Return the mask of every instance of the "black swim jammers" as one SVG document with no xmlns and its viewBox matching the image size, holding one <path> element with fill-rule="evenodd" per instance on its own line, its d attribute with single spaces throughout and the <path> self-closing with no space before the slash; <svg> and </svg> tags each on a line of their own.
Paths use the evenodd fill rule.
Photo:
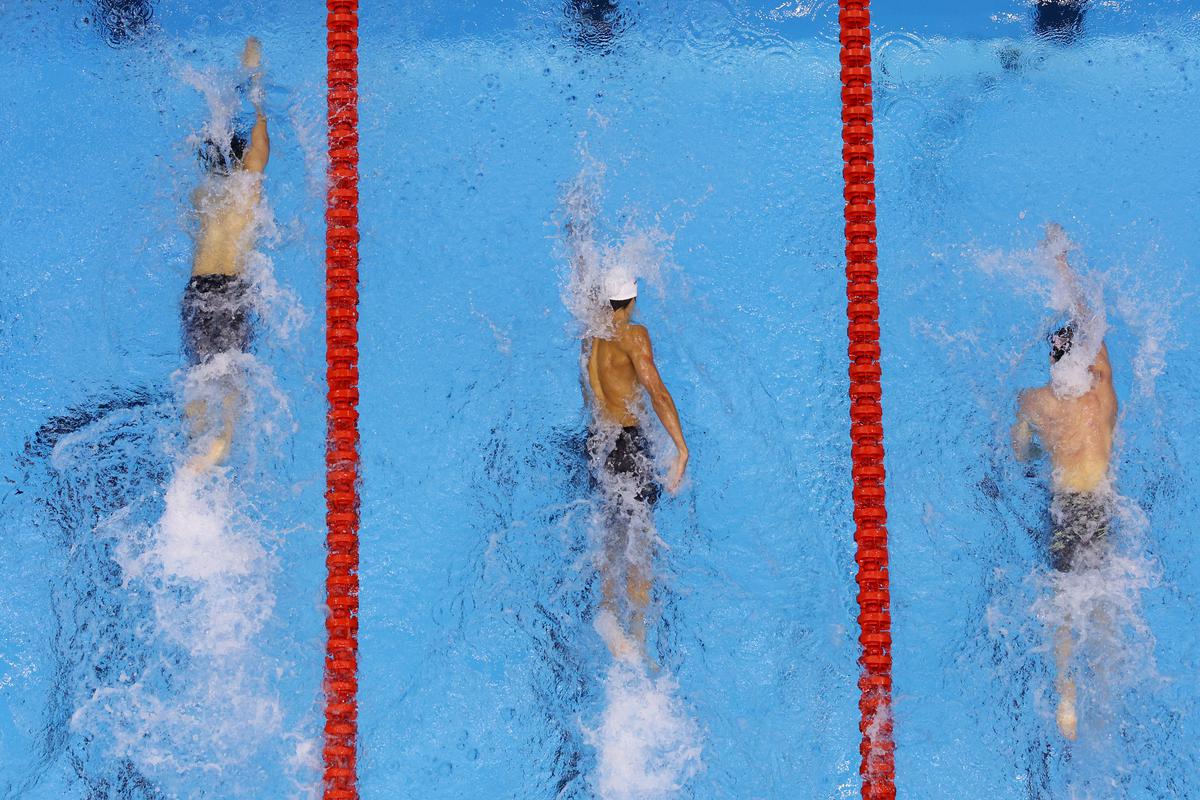
<svg viewBox="0 0 1200 800">
<path fill-rule="evenodd" d="M 1108 496 L 1093 492 L 1061 492 L 1055 494 L 1051 506 L 1051 515 L 1054 525 L 1049 549 L 1051 566 L 1059 572 L 1068 572 L 1081 566 L 1080 561 L 1087 556 L 1097 560 L 1103 552 L 1107 541 L 1107 531 L 1111 516 L 1111 505 Z"/>
<path fill-rule="evenodd" d="M 191 277 L 185 291 L 182 304 L 182 317 L 185 352 L 190 364 L 199 364 L 222 352 L 244 352 L 249 348 L 252 338 L 252 325 L 249 289 L 247 282 L 238 275 L 214 274 L 202 274 Z"/>
<path fill-rule="evenodd" d="M 652 508 L 657 502 L 660 492 L 655 476 L 653 463 L 645 436 L 639 426 L 627 426 L 622 429 L 618 435 L 612 450 L 607 456 L 604 462 L 604 471 L 619 482 L 631 481 L 636 490 L 634 500 L 646 506 Z M 589 450 L 595 446 L 599 432 L 593 431 L 589 436 Z"/>
</svg>

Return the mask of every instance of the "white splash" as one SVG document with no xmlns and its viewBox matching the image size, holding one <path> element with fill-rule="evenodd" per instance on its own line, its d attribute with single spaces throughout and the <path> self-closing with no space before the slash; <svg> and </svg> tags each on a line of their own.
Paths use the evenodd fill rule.
<svg viewBox="0 0 1200 800">
<path fill-rule="evenodd" d="M 700 733 L 695 724 L 688 716 L 678 695 L 678 685 L 667 673 L 651 678 L 635 660 L 619 659 L 609 667 L 605 680 L 605 706 L 598 729 L 585 731 L 586 738 L 597 750 L 598 769 L 594 780 L 599 796 L 604 800 L 666 800 L 677 795 L 688 781 L 702 769 Z"/>
<path fill-rule="evenodd" d="M 597 232 L 597 209 L 603 197 L 602 186 L 606 167 L 581 150 L 584 165 L 574 180 L 567 186 L 563 200 L 566 265 L 562 278 L 562 300 L 579 325 L 578 338 L 601 337 L 611 333 L 611 315 L 604 293 L 606 281 L 612 273 L 639 280 L 639 292 L 647 285 L 662 290 L 664 273 L 673 266 L 669 257 L 669 247 L 672 237 L 658 226 L 639 228 L 630 222 L 619 241 L 603 240 Z"/>
<path fill-rule="evenodd" d="M 72 723 L 77 730 L 105 731 L 113 750 L 168 786 L 178 779 L 240 765 L 282 732 L 283 711 L 271 687 L 270 659 L 254 644 L 275 607 L 270 581 L 276 564 L 262 543 L 263 532 L 237 509 L 246 502 L 222 469 L 200 475 L 180 469 L 167 487 L 163 515 L 147 529 L 115 519 L 95 533 L 116 538 L 114 551 L 126 589 L 150 597 L 154 616 L 135 633 L 152 660 L 136 680 L 128 676 L 99 690 L 75 712 Z"/>
<path fill-rule="evenodd" d="M 1018 295 L 1033 295 L 1039 298 L 1048 312 L 1051 323 L 1046 335 L 1070 321 L 1075 327 L 1069 352 L 1050 367 L 1050 386 L 1059 397 L 1077 397 L 1088 391 L 1093 383 L 1090 368 L 1103 344 L 1108 326 L 1101 279 L 1097 275 L 1079 276 L 1081 257 L 1078 247 L 1058 225 L 1052 223 L 1047 226 L 1047 237 L 1033 249 L 982 253 L 977 256 L 977 265 L 988 277 L 1004 277 Z M 1072 268 L 1063 271 L 1058 264 L 1060 258 L 1069 258 Z"/>
</svg>

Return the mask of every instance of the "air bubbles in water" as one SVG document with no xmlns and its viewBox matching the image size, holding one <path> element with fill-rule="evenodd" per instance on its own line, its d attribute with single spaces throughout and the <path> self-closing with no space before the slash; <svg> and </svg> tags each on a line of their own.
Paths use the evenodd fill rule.
<svg viewBox="0 0 1200 800">
<path fill-rule="evenodd" d="M 93 7 L 92 16 L 106 41 L 111 47 L 121 47 L 138 44 L 151 31 L 154 12 L 151 0 L 96 0 Z"/>
</svg>

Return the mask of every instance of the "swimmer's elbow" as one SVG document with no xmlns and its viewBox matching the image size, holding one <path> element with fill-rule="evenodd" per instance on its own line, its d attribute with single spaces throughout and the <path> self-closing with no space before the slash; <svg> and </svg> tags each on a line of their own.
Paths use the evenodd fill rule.
<svg viewBox="0 0 1200 800">
<path fill-rule="evenodd" d="M 669 408 L 673 402 L 670 394 L 666 388 L 667 387 L 660 385 L 649 392 L 650 398 L 653 405 L 656 409 L 660 409 Z"/>
</svg>

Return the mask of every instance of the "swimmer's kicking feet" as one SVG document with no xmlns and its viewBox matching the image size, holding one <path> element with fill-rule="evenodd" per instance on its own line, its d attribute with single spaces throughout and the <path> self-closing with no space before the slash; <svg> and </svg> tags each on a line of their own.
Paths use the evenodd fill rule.
<svg viewBox="0 0 1200 800">
<path fill-rule="evenodd" d="M 270 149 L 261 82 L 261 45 L 252 37 L 247 39 L 240 63 L 250 74 L 250 97 L 257 115 L 248 140 L 236 130 L 227 141 L 206 139 L 198 155 L 209 176 L 191 197 L 200 222 L 191 276 L 181 304 L 185 349 L 190 365 L 199 365 L 221 353 L 247 351 L 252 338 L 251 299 L 243 273 L 247 254 L 252 250 L 256 236 L 256 208 L 261 199 L 262 179 Z M 237 389 L 227 385 L 223 390 L 220 428 L 207 449 L 193 457 L 185 467 L 195 473 L 222 463 L 228 456 L 232 441 L 239 398 Z M 186 410 L 193 440 L 208 434 L 208 408 L 204 399 L 188 403 Z"/>
<path fill-rule="evenodd" d="M 598 478 L 604 492 L 608 527 L 602 573 L 602 623 L 606 629 L 605 637 L 614 658 L 629 659 L 635 651 L 645 657 L 646 615 L 651 593 L 652 525 L 651 514 L 659 493 L 653 465 L 641 424 L 645 412 L 643 396 L 648 396 L 650 404 L 676 446 L 677 454 L 666 479 L 666 487 L 673 495 L 681 486 L 689 455 L 674 402 L 657 370 L 647 329 L 631 321 L 637 294 L 637 281 L 628 276 L 610 275 L 605 292 L 612 315 L 611 334 L 584 341 L 583 347 L 587 376 L 583 389 L 593 416 L 588 451 L 601 462 Z M 622 565 L 625 573 L 625 599 L 629 615 L 629 632 L 626 636 L 615 621 L 619 618 L 618 585 Z"/>
<path fill-rule="evenodd" d="M 1012 444 L 1018 460 L 1027 460 L 1037 454 L 1033 439 L 1035 432 L 1051 461 L 1053 498 L 1051 511 L 1054 527 L 1050 545 L 1050 561 L 1055 570 L 1063 573 L 1079 569 L 1103 554 L 1111 510 L 1109 474 L 1117 404 L 1106 345 L 1102 341 L 1088 369 L 1091 386 L 1076 396 L 1068 395 L 1052 381 L 1045 386 L 1021 392 L 1016 424 L 1012 428 Z M 1057 363 L 1080 344 L 1082 322 L 1089 310 L 1066 258 L 1067 242 L 1060 226 L 1048 225 L 1045 247 L 1057 247 L 1056 264 L 1061 277 L 1072 290 L 1072 320 L 1049 336 L 1051 364 Z M 1076 738 L 1076 683 L 1070 672 L 1071 644 L 1070 620 L 1066 620 L 1055 633 L 1056 683 L 1059 699 L 1056 717 L 1059 730 L 1069 739 Z"/>
</svg>

